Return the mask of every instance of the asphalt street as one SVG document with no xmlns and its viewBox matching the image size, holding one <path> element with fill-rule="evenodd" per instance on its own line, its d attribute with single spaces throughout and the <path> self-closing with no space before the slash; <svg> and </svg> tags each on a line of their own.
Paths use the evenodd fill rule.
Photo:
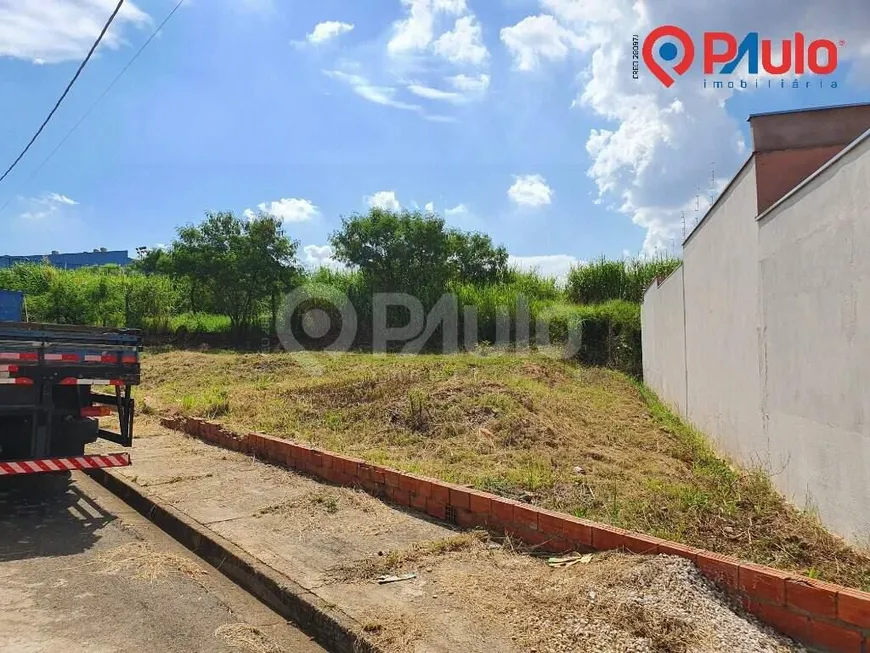
<svg viewBox="0 0 870 653">
<path fill-rule="evenodd" d="M 105 489 L 79 472 L 67 477 L 47 476 L 0 478 L 0 650 L 10 653 L 62 652 L 66 653 L 163 652 L 323 653 L 323 649 L 262 604 L 192 554 Z"/>
</svg>

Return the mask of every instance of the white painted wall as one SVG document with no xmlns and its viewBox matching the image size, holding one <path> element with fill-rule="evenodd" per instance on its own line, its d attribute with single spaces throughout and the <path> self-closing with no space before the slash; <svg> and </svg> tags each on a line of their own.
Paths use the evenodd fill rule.
<svg viewBox="0 0 870 653">
<path fill-rule="evenodd" d="M 683 300 L 683 268 L 680 267 L 660 284 L 653 283 L 647 291 L 641 308 L 644 379 L 648 386 L 654 388 L 661 399 L 682 414 L 686 412 L 686 389 L 685 338 Z"/>
<path fill-rule="evenodd" d="M 761 464 L 768 469 L 777 488 L 798 507 L 816 508 L 825 525 L 854 542 L 870 542 L 870 188 L 870 138 L 865 138 L 757 221 L 754 163 L 750 161 L 686 244 L 681 275 L 685 296 L 685 367 L 680 369 L 680 355 L 675 349 L 681 333 L 676 277 L 646 292 L 642 313 L 645 381 L 716 443 L 719 449 L 745 465 Z M 677 400 L 682 387 L 687 400 Z"/>
<path fill-rule="evenodd" d="M 855 541 L 870 542 L 870 366 L 870 139 L 865 140 L 797 193 L 759 221 L 761 299 L 760 303 L 763 407 L 772 466 L 784 470 L 774 481 L 799 505 L 815 506 L 826 523 L 834 530 Z"/>
<path fill-rule="evenodd" d="M 687 398 L 688 416 L 698 428 L 712 437 L 718 447 L 745 463 L 767 463 L 766 443 L 763 439 L 760 406 L 758 292 L 758 229 L 755 221 L 757 201 L 754 161 L 750 161 L 742 170 L 721 199 L 687 242 L 684 250 L 686 323 Z"/>
</svg>

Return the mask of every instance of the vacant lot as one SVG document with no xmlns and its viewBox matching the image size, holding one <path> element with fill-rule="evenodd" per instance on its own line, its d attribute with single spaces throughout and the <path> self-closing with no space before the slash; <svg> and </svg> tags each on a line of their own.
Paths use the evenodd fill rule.
<svg viewBox="0 0 870 653">
<path fill-rule="evenodd" d="M 322 355 L 201 353 L 175 352 L 147 354 L 138 395 L 146 412 L 177 412 L 220 420 L 236 430 L 256 430 L 313 444 L 375 462 L 528 501 L 535 504 L 851 586 L 870 590 L 870 557 L 850 548 L 820 527 L 815 519 L 787 505 L 772 489 L 763 471 L 737 469 L 713 454 L 704 439 L 676 419 L 652 395 L 623 375 L 605 370 L 584 368 L 538 355 L 373 356 L 364 354 Z"/>
</svg>

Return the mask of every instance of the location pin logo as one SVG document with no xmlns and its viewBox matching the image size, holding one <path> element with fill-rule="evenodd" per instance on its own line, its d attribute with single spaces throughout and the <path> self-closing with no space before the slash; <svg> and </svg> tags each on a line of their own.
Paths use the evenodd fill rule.
<svg viewBox="0 0 870 653">
<path fill-rule="evenodd" d="M 643 44 L 643 59 L 649 69 L 665 87 L 671 87 L 675 80 L 670 71 L 658 62 L 655 55 L 657 43 L 665 39 L 670 39 L 658 46 L 657 54 L 660 59 L 671 64 L 676 75 L 683 75 L 690 69 L 695 57 L 695 48 L 693 40 L 687 32 L 678 27 L 670 25 L 666 25 L 657 28 L 648 35 Z M 675 39 L 683 45 L 682 59 L 677 62 L 680 56 L 680 50 L 671 39 Z"/>
</svg>

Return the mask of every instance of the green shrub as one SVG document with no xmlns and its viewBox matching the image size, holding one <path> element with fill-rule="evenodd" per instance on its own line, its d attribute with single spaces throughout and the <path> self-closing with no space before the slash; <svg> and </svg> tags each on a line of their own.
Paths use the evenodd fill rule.
<svg viewBox="0 0 870 653">
<path fill-rule="evenodd" d="M 614 299 L 619 299 L 640 304 L 642 300 L 644 292 L 656 277 L 669 275 L 681 264 L 681 260 L 670 256 L 662 255 L 648 259 L 640 258 L 617 260 L 608 260 L 603 257 L 589 263 L 573 268 L 569 274 L 567 285 L 568 296 L 573 301 L 580 304 L 595 304 Z"/>
</svg>

